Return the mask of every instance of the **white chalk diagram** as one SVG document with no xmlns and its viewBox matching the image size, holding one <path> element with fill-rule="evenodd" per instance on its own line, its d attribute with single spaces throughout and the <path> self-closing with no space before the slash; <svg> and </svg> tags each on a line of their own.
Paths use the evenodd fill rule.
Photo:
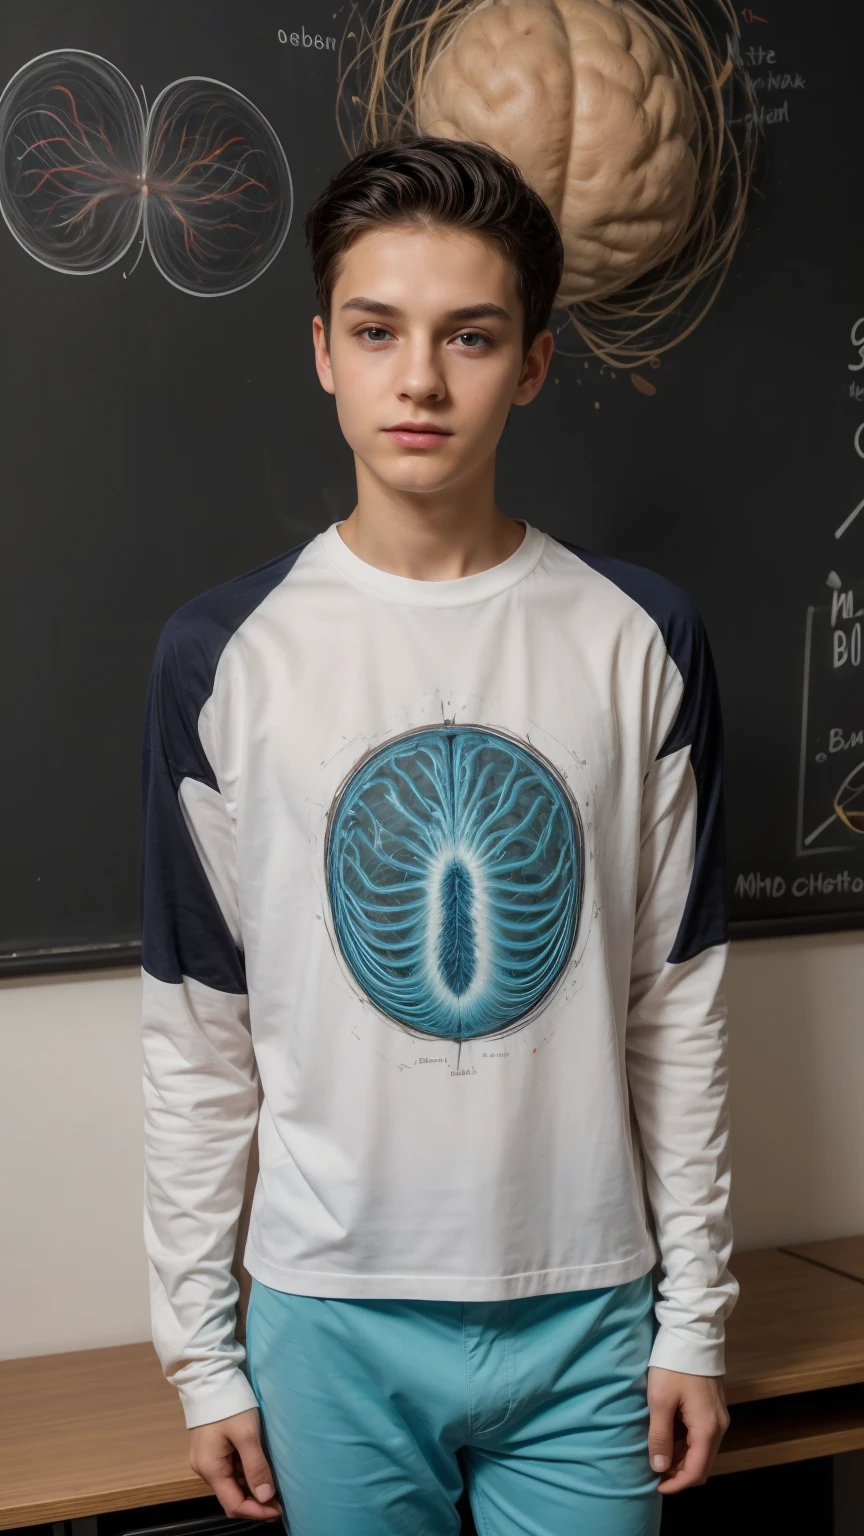
<svg viewBox="0 0 864 1536">
<path fill-rule="evenodd" d="M 288 233 L 294 206 L 290 166 L 276 132 L 254 103 L 230 86 L 204 77 L 185 77 L 164 88 L 148 109 L 124 75 L 102 56 L 80 50 L 53 50 L 32 60 L 15 73 L 0 96 L 0 211 L 13 236 L 34 259 L 57 272 L 77 276 L 97 274 L 120 262 L 138 241 L 132 273 L 147 246 L 158 270 L 176 289 L 199 298 L 231 294 L 256 281 L 275 259 Z"/>
<path fill-rule="evenodd" d="M 844 581 L 833 569 L 825 580 L 831 600 L 807 608 L 803 675 L 796 850 L 797 855 L 850 852 L 864 835 L 864 579 Z M 852 374 L 864 371 L 864 316 L 853 324 L 849 338 L 859 360 L 846 365 Z M 834 530 L 835 543 L 846 536 L 864 509 L 863 497 Z M 854 450 L 859 458 L 864 458 L 864 422 L 854 434 Z"/>
<path fill-rule="evenodd" d="M 864 581 L 845 586 L 833 570 L 826 581 L 831 593 L 831 603 L 809 606 L 806 618 L 802 700 L 796 854 L 800 856 L 850 851 L 864 834 Z"/>
</svg>

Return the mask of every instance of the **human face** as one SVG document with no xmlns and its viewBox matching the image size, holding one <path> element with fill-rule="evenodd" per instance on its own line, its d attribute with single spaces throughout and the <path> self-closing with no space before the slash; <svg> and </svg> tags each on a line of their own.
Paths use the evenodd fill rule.
<svg viewBox="0 0 864 1536">
<path fill-rule="evenodd" d="M 450 227 L 410 224 L 380 226 L 358 238 L 346 251 L 333 287 L 329 339 L 318 316 L 313 327 L 317 371 L 324 389 L 335 395 L 339 424 L 358 461 L 373 478 L 394 492 L 426 496 L 463 488 L 494 471 L 494 455 L 511 406 L 528 403 L 540 390 L 554 346 L 550 331 L 542 332 L 524 355 L 523 311 L 513 267 L 486 238 Z"/>
</svg>

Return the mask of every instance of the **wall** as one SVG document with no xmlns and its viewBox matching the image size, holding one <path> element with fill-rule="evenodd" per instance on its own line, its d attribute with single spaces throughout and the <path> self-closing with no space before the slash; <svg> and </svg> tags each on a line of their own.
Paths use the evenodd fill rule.
<svg viewBox="0 0 864 1536">
<path fill-rule="evenodd" d="M 117 973 L 0 984 L 0 1224 L 6 1249 L 0 1272 L 0 1358 L 138 1341 L 149 1338 L 146 1268 L 141 1231 L 141 1112 L 137 973 Z M 864 1069 L 864 934 L 848 934 L 733 944 L 729 977 L 736 1245 L 746 1248 L 864 1232 L 864 1116 L 859 1112 Z"/>
</svg>

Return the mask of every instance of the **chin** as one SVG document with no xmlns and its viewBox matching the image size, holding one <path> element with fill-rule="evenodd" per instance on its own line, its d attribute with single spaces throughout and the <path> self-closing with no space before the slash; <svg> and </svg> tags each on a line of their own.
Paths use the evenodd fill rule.
<svg viewBox="0 0 864 1536">
<path fill-rule="evenodd" d="M 435 494 L 449 487 L 459 476 L 454 474 L 453 467 L 435 463 L 431 457 L 425 461 L 418 460 L 400 464 L 367 462 L 367 466 L 381 483 L 396 492 L 410 494 Z"/>
<path fill-rule="evenodd" d="M 447 476 L 426 476 L 422 477 L 416 476 L 380 475 L 381 481 L 391 490 L 399 493 L 419 496 L 440 494 L 451 486 L 451 478 Z"/>
</svg>

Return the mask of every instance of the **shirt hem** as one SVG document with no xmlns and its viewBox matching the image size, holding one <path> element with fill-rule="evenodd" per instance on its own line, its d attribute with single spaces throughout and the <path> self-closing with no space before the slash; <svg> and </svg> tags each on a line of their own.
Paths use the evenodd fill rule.
<svg viewBox="0 0 864 1536">
<path fill-rule="evenodd" d="M 285 1268 L 268 1262 L 247 1242 L 243 1263 L 252 1278 L 272 1288 L 294 1294 L 349 1299 L 365 1298 L 468 1301 L 504 1300 L 570 1291 L 605 1288 L 641 1278 L 654 1267 L 657 1255 L 651 1246 L 625 1259 L 589 1265 L 545 1269 L 504 1275 L 456 1275 L 362 1274 Z"/>
</svg>

